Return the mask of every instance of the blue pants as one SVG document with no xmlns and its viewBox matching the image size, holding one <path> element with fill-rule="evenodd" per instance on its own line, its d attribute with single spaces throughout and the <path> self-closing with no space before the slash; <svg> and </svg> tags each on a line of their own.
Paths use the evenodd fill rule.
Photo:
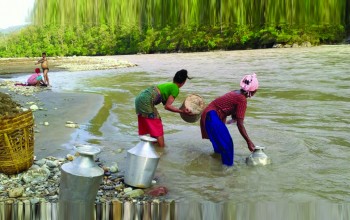
<svg viewBox="0 0 350 220">
<path fill-rule="evenodd" d="M 225 124 L 221 121 L 216 112 L 212 110 L 208 112 L 206 116 L 205 127 L 206 131 L 213 146 L 215 154 L 216 153 L 221 153 L 222 163 L 228 166 L 232 166 L 234 161 L 234 146 L 233 141 L 229 132 Z"/>
</svg>

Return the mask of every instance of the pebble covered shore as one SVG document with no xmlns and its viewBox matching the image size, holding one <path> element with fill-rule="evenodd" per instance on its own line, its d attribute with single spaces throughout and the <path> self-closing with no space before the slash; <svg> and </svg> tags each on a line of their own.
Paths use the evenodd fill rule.
<svg viewBox="0 0 350 220">
<path fill-rule="evenodd" d="M 4 202 L 8 204 L 12 204 L 18 202 L 31 202 L 29 203 L 47 202 L 54 203 L 58 202 L 59 196 L 59 189 L 61 172 L 60 167 L 65 163 L 70 162 L 80 155 L 76 155 L 69 155 L 65 158 L 61 158 L 49 157 L 35 160 L 33 166 L 26 171 L 15 175 L 7 175 L 0 172 L 0 202 Z M 128 201 L 132 201 L 136 199 L 144 201 L 154 200 L 158 200 L 158 197 L 164 196 L 168 193 L 166 187 L 158 186 L 157 187 L 156 180 L 153 180 L 153 186 L 148 189 L 138 189 L 124 184 L 124 177 L 123 172 L 120 172 L 116 163 L 110 166 L 106 166 L 101 162 L 99 158 L 95 158 L 95 163 L 104 170 L 104 176 L 96 197 L 96 203 L 102 202 L 113 201 L 117 200 L 123 202 Z"/>
</svg>

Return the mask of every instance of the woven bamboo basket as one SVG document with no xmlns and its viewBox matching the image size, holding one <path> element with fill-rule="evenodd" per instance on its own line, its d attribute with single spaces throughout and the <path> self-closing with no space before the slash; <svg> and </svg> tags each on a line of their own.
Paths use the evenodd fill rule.
<svg viewBox="0 0 350 220">
<path fill-rule="evenodd" d="M 181 109 L 182 109 L 186 108 L 190 110 L 192 114 L 191 115 L 180 113 L 181 118 L 185 121 L 191 123 L 197 122 L 201 116 L 201 114 L 205 107 L 205 104 L 203 99 L 201 96 L 193 94 L 187 96 L 182 105 L 180 108 Z"/>
<path fill-rule="evenodd" d="M 0 172 L 8 175 L 20 173 L 21 172 L 27 170 L 32 166 L 34 158 L 34 120 L 32 111 L 24 111 L 26 112 L 19 113 L 13 116 L 4 116 L 0 117 Z"/>
</svg>

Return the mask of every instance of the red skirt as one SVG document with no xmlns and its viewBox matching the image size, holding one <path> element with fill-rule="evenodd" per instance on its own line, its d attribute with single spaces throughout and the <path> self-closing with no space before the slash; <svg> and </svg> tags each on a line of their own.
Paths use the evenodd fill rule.
<svg viewBox="0 0 350 220">
<path fill-rule="evenodd" d="M 164 134 L 162 122 L 160 118 L 147 118 L 143 117 L 140 115 L 138 115 L 138 131 L 139 135 L 143 135 L 150 134 L 150 136 L 155 137 L 163 136 Z"/>
</svg>

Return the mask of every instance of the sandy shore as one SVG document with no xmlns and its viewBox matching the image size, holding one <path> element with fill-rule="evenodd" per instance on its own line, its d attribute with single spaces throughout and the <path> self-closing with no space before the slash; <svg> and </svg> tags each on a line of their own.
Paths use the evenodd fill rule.
<svg viewBox="0 0 350 220">
<path fill-rule="evenodd" d="M 63 157 L 68 153 L 73 146 L 74 142 L 72 134 L 78 130 L 84 128 L 69 128 L 65 126 L 66 121 L 72 121 L 78 124 L 85 124 L 96 114 L 103 103 L 103 96 L 95 94 L 69 93 L 53 92 L 49 90 L 44 90 L 36 93 L 30 96 L 24 96 L 10 91 L 5 88 L 1 88 L 0 92 L 8 93 L 16 101 L 23 107 L 28 108 L 32 105 L 37 105 L 40 109 L 33 112 L 35 119 L 35 155 L 38 158 L 43 158 L 48 156 Z M 44 124 L 48 122 L 48 126 Z"/>
<path fill-rule="evenodd" d="M 104 99 L 102 95 L 87 93 L 67 93 L 55 90 L 55 91 L 45 88 L 32 90 L 32 88 L 25 87 L 14 90 L 13 86 L 3 85 L 7 83 L 3 83 L 0 87 L 0 92 L 7 93 L 23 107 L 28 108 L 34 104 L 38 106 L 40 110 L 34 111 L 35 121 L 35 155 L 39 158 L 50 156 L 60 157 L 65 156 L 70 152 L 76 140 L 76 133 L 86 125 L 97 113 L 103 104 Z M 100 57 L 70 57 L 66 58 L 49 58 L 50 62 L 50 71 L 56 71 L 67 70 L 71 71 L 84 70 L 111 69 L 128 67 L 135 65 L 126 61 L 122 61 L 111 58 L 104 59 Z M 28 69 L 38 67 L 33 64 L 38 59 L 30 58 L 0 59 L 0 84 L 5 81 L 12 80 L 7 78 L 7 74 L 28 72 Z M 82 126 L 78 128 L 69 128 L 65 126 L 66 121 L 72 121 Z"/>
<path fill-rule="evenodd" d="M 81 57 L 73 56 L 71 57 L 48 57 L 49 67 L 50 71 L 72 71 L 95 70 L 113 69 L 120 68 L 131 67 L 136 65 L 125 60 L 121 60 L 116 57 L 118 56 L 112 57 L 86 57 Z M 34 69 L 41 66 L 35 64 L 40 57 L 34 58 L 0 58 L 0 74 L 28 73 L 34 73 Z"/>
</svg>

